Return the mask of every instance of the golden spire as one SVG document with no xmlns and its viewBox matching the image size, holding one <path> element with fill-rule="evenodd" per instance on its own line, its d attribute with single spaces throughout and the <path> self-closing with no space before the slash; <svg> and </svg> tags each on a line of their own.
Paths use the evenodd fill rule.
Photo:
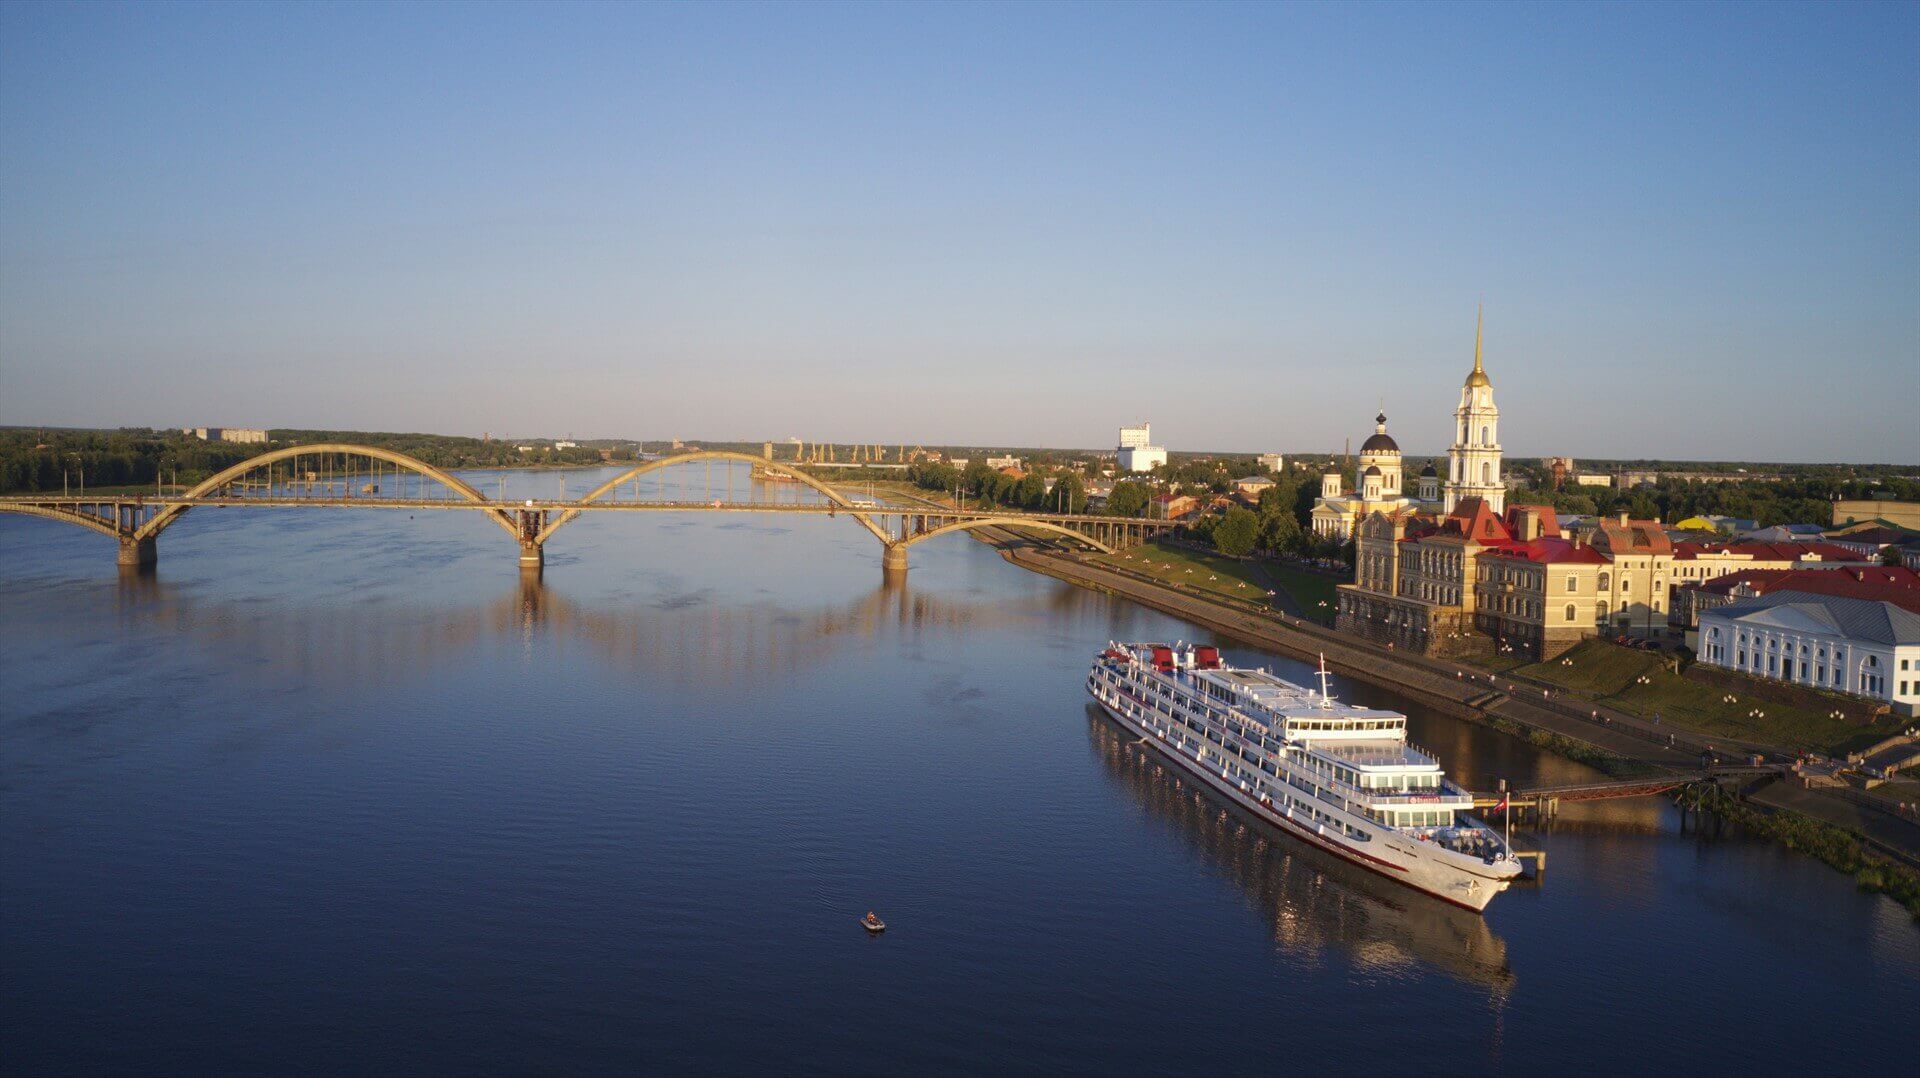
<svg viewBox="0 0 1920 1078">
<path fill-rule="evenodd" d="M 1490 386 L 1490 380 L 1484 372 L 1482 361 L 1482 351 L 1484 316 L 1484 305 L 1481 304 L 1477 313 L 1474 367 L 1466 382 L 1466 386 Z"/>
</svg>

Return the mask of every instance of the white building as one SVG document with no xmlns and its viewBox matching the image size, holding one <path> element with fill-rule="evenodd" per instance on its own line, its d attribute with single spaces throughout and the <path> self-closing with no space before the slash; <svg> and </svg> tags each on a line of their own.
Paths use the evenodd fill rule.
<svg viewBox="0 0 1920 1078">
<path fill-rule="evenodd" d="M 1450 513 L 1461 500 L 1475 497 L 1483 499 L 1496 516 L 1503 512 L 1506 489 L 1501 476 L 1502 452 L 1498 440 L 1498 410 L 1494 403 L 1491 383 L 1482 366 L 1482 318 L 1477 322 L 1474 367 L 1463 386 L 1460 404 L 1456 411 L 1456 440 L 1449 450 L 1449 472 L 1444 485 L 1443 512 Z"/>
<path fill-rule="evenodd" d="M 1752 676 L 1885 700 L 1899 714 L 1920 715 L 1920 615 L 1893 602 L 1792 591 L 1778 591 L 1700 612 L 1698 661 Z"/>
<path fill-rule="evenodd" d="M 1144 473 L 1153 471 L 1155 467 L 1166 464 L 1169 456 L 1164 448 L 1151 443 L 1150 423 L 1142 423 L 1139 427 L 1119 427 L 1119 443 L 1116 458 L 1118 467 L 1121 471 L 1133 473 Z"/>
<path fill-rule="evenodd" d="M 1280 473 L 1284 467 L 1284 459 L 1282 455 L 1277 453 L 1260 454 L 1257 459 L 1260 466 L 1268 473 Z"/>
<path fill-rule="evenodd" d="M 206 441 L 212 441 L 247 444 L 266 444 L 269 439 L 268 432 L 263 429 L 206 427 L 183 428 L 182 433 Z"/>
<path fill-rule="evenodd" d="M 987 466 L 997 471 L 1009 468 L 1022 468 L 1022 459 L 1016 456 L 1008 455 L 1006 456 L 994 457 L 990 456 L 986 458 L 985 462 Z"/>
</svg>

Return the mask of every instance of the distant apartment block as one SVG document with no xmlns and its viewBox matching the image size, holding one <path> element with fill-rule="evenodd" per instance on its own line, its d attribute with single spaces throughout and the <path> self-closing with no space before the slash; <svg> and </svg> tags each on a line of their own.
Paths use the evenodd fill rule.
<svg viewBox="0 0 1920 1078">
<path fill-rule="evenodd" d="M 1278 473 L 1282 471 L 1285 463 L 1282 455 L 1278 453 L 1266 453 L 1260 455 L 1257 459 L 1263 470 L 1269 473 Z"/>
<path fill-rule="evenodd" d="M 212 441 L 247 444 L 266 444 L 269 440 L 268 431 L 263 429 L 207 427 L 182 428 L 182 434 L 205 441 Z"/>
<path fill-rule="evenodd" d="M 1132 473 L 1146 473 L 1167 462 L 1168 456 L 1164 448 L 1151 444 L 1150 424 L 1144 423 L 1137 427 L 1123 427 L 1119 429 L 1119 443 L 1116 457 L 1119 470 Z"/>
</svg>

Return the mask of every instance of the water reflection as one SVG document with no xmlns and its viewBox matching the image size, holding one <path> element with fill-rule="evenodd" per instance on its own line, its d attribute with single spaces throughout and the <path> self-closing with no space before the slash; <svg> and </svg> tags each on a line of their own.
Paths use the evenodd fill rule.
<svg viewBox="0 0 1920 1078">
<path fill-rule="evenodd" d="M 736 684 L 759 684 L 824 662 L 848 642 L 930 631 L 963 633 L 1047 615 L 1057 600 L 1044 595 L 1010 602 L 986 602 L 908 587 L 903 576 L 886 577 L 880 586 L 843 605 L 796 609 L 773 602 L 720 601 L 702 591 L 666 595 L 580 598 L 532 573 L 524 573 L 493 603 L 432 609 L 370 597 L 349 603 L 316 603 L 295 608 L 276 603 L 204 601 L 149 570 L 119 577 L 114 612 L 126 627 L 173 648 L 186 641 L 204 654 L 234 656 L 298 671 L 323 657 L 329 674 L 378 683 L 468 658 L 477 645 L 506 642 L 530 652 L 535 643 L 588 648 L 616 673 L 677 685 L 696 685 L 720 678 Z"/>
<path fill-rule="evenodd" d="M 1490 989 L 1496 1002 L 1504 999 L 1516 980 L 1507 962 L 1506 944 L 1481 917 L 1420 895 L 1290 839 L 1181 775 L 1089 704 L 1087 715 L 1089 743 L 1110 777 L 1155 817 L 1176 824 L 1209 861 L 1239 885 L 1270 922 L 1277 947 L 1310 961 L 1329 948 L 1343 949 L 1363 971 L 1386 973 L 1427 966 Z"/>
</svg>

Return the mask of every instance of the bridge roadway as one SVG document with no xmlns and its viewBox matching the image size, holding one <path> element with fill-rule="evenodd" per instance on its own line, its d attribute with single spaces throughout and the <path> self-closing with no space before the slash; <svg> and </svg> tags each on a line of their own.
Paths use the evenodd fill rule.
<svg viewBox="0 0 1920 1078">
<path fill-rule="evenodd" d="M 521 567 L 537 569 L 544 564 L 544 544 L 560 527 L 585 512 L 689 512 L 766 513 L 853 518 L 880 541 L 887 573 L 905 572 L 907 547 L 938 535 L 998 526 L 1020 528 L 1108 552 L 1130 546 L 1177 525 L 1172 521 L 942 506 L 925 500 L 911 505 L 891 505 L 846 494 L 794 469 L 759 458 L 727 452 L 700 452 L 645 462 L 577 499 L 491 499 L 463 481 L 404 455 L 363 446 L 290 447 L 242 463 L 180 494 L 0 496 L 0 511 L 42 517 L 85 527 L 119 540 L 121 565 L 145 565 L 155 562 L 157 534 L 191 509 L 266 508 L 457 510 L 482 513 L 519 541 Z M 697 500 L 619 500 L 619 487 L 648 471 L 704 461 L 744 462 L 794 479 L 823 495 L 819 501 L 701 499 Z M 296 471 L 301 458 L 328 454 L 349 458 L 363 456 L 392 467 L 384 471 L 337 471 L 320 478 Z M 393 482 L 402 469 L 437 484 L 438 497 L 352 494 L 355 484 Z M 276 461 L 287 461 L 293 466 L 276 482 Z M 237 494 L 257 483 L 266 487 L 258 494 Z M 346 493 L 312 494 L 317 486 Z M 250 478 L 264 470 L 264 481 Z"/>
<path fill-rule="evenodd" d="M 389 508 L 511 512 L 530 509 L 543 511 L 768 512 L 833 516 L 855 514 L 876 517 L 917 517 L 964 520 L 988 518 L 1010 524 L 1031 521 L 1067 526 L 1103 524 L 1147 525 L 1151 531 L 1172 526 L 1178 522 L 1003 510 L 957 509 L 932 503 L 903 505 L 853 501 L 848 504 L 757 501 L 687 500 L 596 501 L 543 499 L 470 501 L 444 498 L 394 497 L 372 494 L 325 497 L 274 494 L 255 496 L 183 496 L 154 495 L 94 496 L 0 496 L 0 512 L 11 506 L 65 507 L 74 510 L 116 505 L 137 505 L 148 508 L 245 507 Z"/>
</svg>

